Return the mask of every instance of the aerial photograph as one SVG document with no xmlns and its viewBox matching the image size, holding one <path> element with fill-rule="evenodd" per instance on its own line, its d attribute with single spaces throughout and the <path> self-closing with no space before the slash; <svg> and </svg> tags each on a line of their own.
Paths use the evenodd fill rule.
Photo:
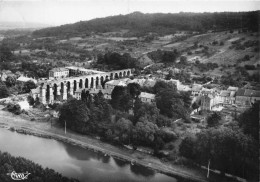
<svg viewBox="0 0 260 182">
<path fill-rule="evenodd" d="M 12 182 L 16 181 L 29 182 L 260 182 L 260 163 L 259 123 L 260 103 L 260 0 L 93 0 L 0 0 L 0 182 Z"/>
</svg>

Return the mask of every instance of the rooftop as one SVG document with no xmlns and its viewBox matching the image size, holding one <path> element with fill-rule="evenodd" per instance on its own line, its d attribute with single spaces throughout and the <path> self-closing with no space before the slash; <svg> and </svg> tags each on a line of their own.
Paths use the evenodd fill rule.
<svg viewBox="0 0 260 182">
<path fill-rule="evenodd" d="M 30 81 L 30 80 L 34 82 L 35 84 L 37 81 L 35 79 L 23 76 L 20 76 L 17 80 L 17 81 L 24 82 Z"/>
<path fill-rule="evenodd" d="M 82 68 L 80 67 L 72 66 L 70 66 L 65 68 L 73 70 L 78 70 L 84 72 L 100 73 L 106 73 L 104 72 L 95 70 Z"/>
<path fill-rule="evenodd" d="M 57 72 L 68 71 L 69 71 L 67 68 L 54 68 L 49 71 Z"/>
<path fill-rule="evenodd" d="M 147 92 L 141 92 L 140 96 L 138 97 L 143 98 L 155 99 L 155 94 L 145 93 Z"/>
<path fill-rule="evenodd" d="M 40 92 L 40 88 L 38 87 L 34 89 L 31 89 L 32 94 L 39 94 Z"/>
<path fill-rule="evenodd" d="M 237 94 L 236 92 L 236 96 L 240 96 L 253 97 L 260 97 L 260 91 L 258 91 L 247 89 L 238 89 Z"/>
<path fill-rule="evenodd" d="M 107 82 L 105 83 L 109 85 L 120 86 L 126 86 L 127 85 L 126 82 L 128 79 L 127 77 L 127 79 L 113 80 Z"/>
</svg>

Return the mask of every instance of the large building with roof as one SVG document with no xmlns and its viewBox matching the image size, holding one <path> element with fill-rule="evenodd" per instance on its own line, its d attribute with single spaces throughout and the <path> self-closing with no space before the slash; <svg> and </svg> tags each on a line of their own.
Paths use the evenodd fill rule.
<svg viewBox="0 0 260 182">
<path fill-rule="evenodd" d="M 260 101 L 260 91 L 253 90 L 247 89 L 238 89 L 237 93 L 236 94 L 236 103 L 237 105 L 246 106 L 251 106 L 251 104 L 257 101 Z"/>
<path fill-rule="evenodd" d="M 69 69 L 65 68 L 54 68 L 50 70 L 49 73 L 49 77 L 50 79 L 54 78 L 55 79 L 64 78 L 69 76 Z"/>
</svg>

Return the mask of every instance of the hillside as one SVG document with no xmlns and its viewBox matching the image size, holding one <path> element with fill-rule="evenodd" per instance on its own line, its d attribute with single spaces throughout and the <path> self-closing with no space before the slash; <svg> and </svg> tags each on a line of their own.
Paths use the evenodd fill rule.
<svg viewBox="0 0 260 182">
<path fill-rule="evenodd" d="M 99 18 L 88 21 L 82 21 L 72 24 L 63 25 L 56 27 L 46 28 L 39 30 L 34 31 L 33 35 L 38 37 L 51 36 L 59 36 L 63 37 L 65 36 L 88 35 L 93 32 L 100 33 L 118 31 L 125 29 L 130 31 L 124 35 L 127 36 L 142 36 L 148 32 L 160 33 L 160 35 L 172 33 L 177 30 L 193 31 L 204 32 L 210 30 L 218 31 L 225 30 L 241 28 L 257 31 L 259 26 L 260 11 L 255 11 L 253 12 L 234 12 L 212 13 L 184 13 L 164 14 L 160 13 L 150 14 L 145 14 L 138 12 L 130 13 L 132 14 L 112 16 L 104 18 Z"/>
</svg>

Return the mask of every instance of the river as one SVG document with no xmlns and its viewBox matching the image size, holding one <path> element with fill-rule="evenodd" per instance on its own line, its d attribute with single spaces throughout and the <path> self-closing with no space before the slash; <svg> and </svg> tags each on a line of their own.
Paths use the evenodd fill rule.
<svg viewBox="0 0 260 182">
<path fill-rule="evenodd" d="M 25 135 L 10 131 L 0 127 L 0 150 L 3 152 L 8 152 L 14 156 L 20 156 L 33 161 L 45 167 L 51 168 L 65 176 L 79 179 L 82 182 L 100 182 L 109 181 L 139 182 L 143 181 L 158 182 L 177 182 L 177 179 L 154 171 L 144 167 L 136 165 L 132 165 L 128 162 L 125 162 L 103 154 L 102 153 L 98 153 L 72 145 L 54 140 L 37 137 L 29 135 Z M 23 171 L 15 171 L 19 173 Z"/>
</svg>

